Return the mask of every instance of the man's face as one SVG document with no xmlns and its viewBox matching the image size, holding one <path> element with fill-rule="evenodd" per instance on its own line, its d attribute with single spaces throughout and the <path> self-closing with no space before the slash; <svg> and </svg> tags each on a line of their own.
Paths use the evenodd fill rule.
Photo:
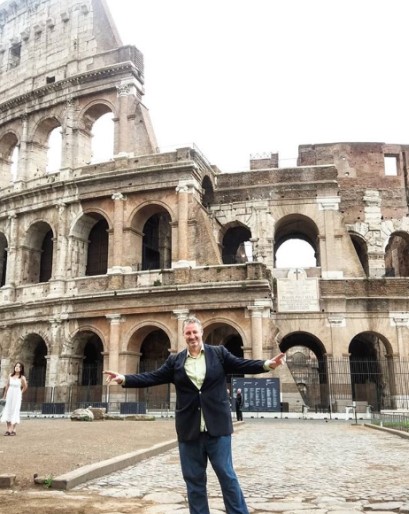
<svg viewBox="0 0 409 514">
<path fill-rule="evenodd" d="M 202 337 L 203 333 L 201 328 L 199 327 L 197 323 L 190 323 L 185 326 L 183 334 L 190 353 L 193 355 L 197 355 L 200 351 L 203 342 Z"/>
</svg>

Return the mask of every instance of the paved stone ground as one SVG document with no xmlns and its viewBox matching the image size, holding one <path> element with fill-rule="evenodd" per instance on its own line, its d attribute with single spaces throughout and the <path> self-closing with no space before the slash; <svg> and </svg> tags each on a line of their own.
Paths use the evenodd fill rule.
<svg viewBox="0 0 409 514">
<path fill-rule="evenodd" d="M 347 421 L 248 419 L 233 436 L 233 458 L 249 507 L 250 512 L 260 514 L 275 512 L 320 514 L 324 513 L 341 514 L 363 512 L 381 513 L 386 512 L 409 513 L 409 440 Z M 178 453 L 177 448 L 142 462 L 132 467 L 75 488 L 77 493 L 90 493 L 119 500 L 134 499 L 135 512 L 150 514 L 188 514 L 185 498 L 185 487 L 181 476 Z M 213 472 L 209 468 L 208 479 L 211 514 L 225 513 L 217 480 Z M 117 509 L 116 513 L 132 511 Z"/>
</svg>

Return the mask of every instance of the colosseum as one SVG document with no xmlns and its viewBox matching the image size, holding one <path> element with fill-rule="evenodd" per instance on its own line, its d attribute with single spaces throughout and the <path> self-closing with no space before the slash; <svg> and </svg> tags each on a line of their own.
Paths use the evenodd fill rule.
<svg viewBox="0 0 409 514">
<path fill-rule="evenodd" d="M 6 0 L 0 4 L 0 390 L 16 360 L 24 363 L 29 386 L 23 406 L 24 410 L 61 413 L 90 404 L 122 412 L 171 409 L 175 394 L 171 385 L 142 390 L 107 389 L 101 376 L 104 368 L 128 373 L 156 369 L 170 354 L 185 347 L 181 326 L 187 316 L 196 315 L 203 321 L 205 342 L 225 345 L 234 355 L 262 359 L 287 351 L 287 365 L 261 378 L 279 380 L 279 410 L 299 412 L 306 408 L 317 411 L 342 412 L 353 402 L 363 411 L 409 409 L 408 327 L 409 257 L 408 168 L 409 146 L 375 143 L 300 144 L 296 167 L 280 168 L 278 153 L 250 159 L 248 170 L 225 174 L 193 145 L 164 152 L 159 149 L 144 98 L 144 58 L 136 46 L 124 46 L 104 0 Z M 291 241 L 307 246 L 314 262 L 292 268 L 277 257 Z M 96 157 L 97 143 L 109 152 L 103 159 Z"/>
</svg>

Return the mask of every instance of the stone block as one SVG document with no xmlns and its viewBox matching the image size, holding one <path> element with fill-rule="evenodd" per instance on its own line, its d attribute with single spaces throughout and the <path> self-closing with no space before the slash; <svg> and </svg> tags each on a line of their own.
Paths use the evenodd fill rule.
<svg viewBox="0 0 409 514">
<path fill-rule="evenodd" d="M 1 474 L 0 477 L 0 488 L 9 488 L 13 486 L 15 482 L 16 478 L 16 475 L 10 474 Z"/>
<path fill-rule="evenodd" d="M 100 408 L 92 407 L 88 407 L 87 411 L 88 410 L 93 414 L 94 418 L 94 420 L 101 420 L 105 419 L 106 413 L 106 408 Z"/>
<path fill-rule="evenodd" d="M 72 421 L 92 421 L 94 420 L 94 416 L 90 409 L 77 409 L 72 412 L 72 413 L 70 417 Z"/>
</svg>

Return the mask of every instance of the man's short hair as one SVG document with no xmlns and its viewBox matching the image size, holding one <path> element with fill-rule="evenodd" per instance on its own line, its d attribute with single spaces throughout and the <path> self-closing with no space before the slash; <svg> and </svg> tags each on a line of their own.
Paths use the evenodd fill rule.
<svg viewBox="0 0 409 514">
<path fill-rule="evenodd" d="M 203 330 L 203 328 L 200 320 L 194 316 L 190 316 L 183 320 L 183 323 L 182 328 L 184 332 L 186 326 L 190 324 L 197 324 L 200 329 Z"/>
</svg>

